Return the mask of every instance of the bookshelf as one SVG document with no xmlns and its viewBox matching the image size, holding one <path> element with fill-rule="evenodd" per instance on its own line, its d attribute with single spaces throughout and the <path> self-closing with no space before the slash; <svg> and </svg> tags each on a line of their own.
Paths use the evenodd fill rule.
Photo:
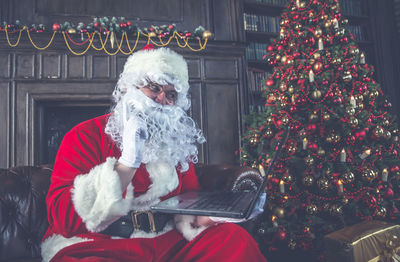
<svg viewBox="0 0 400 262">
<path fill-rule="evenodd" d="M 244 0 L 243 5 L 243 22 L 246 41 L 247 80 L 248 92 L 249 95 L 248 100 L 249 106 L 261 111 L 265 102 L 261 96 L 263 84 L 263 79 L 267 78 L 272 71 L 272 67 L 263 59 L 266 53 L 267 46 L 270 44 L 270 40 L 279 36 L 280 26 L 280 16 L 287 4 L 289 4 L 290 0 Z M 363 0 L 339 0 L 343 19 L 348 19 L 349 23 L 346 27 L 354 36 L 356 41 L 360 48 L 366 55 L 367 63 L 374 64 L 374 54 L 372 38 L 369 25 L 370 21 L 368 9 Z"/>
</svg>

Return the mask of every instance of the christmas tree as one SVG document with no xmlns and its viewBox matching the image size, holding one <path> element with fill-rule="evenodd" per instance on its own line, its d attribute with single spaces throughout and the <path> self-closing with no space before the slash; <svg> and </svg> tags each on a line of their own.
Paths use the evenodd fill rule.
<svg viewBox="0 0 400 262">
<path fill-rule="evenodd" d="M 391 104 L 385 97 L 379 85 L 373 78 L 373 66 L 367 64 L 365 56 L 354 41 L 354 37 L 345 27 L 347 20 L 342 18 L 337 0 L 298 0 L 291 2 L 281 15 L 280 24 L 281 28 L 279 38 L 273 40 L 267 51 L 266 59 L 273 68 L 273 73 L 266 81 L 263 93 L 266 103 L 264 112 L 253 113 L 247 116 L 241 158 L 243 165 L 262 168 L 261 173 L 267 168 L 275 150 L 275 143 L 282 136 L 285 126 L 290 125 L 290 136 L 272 170 L 269 174 L 266 190 L 268 197 L 265 211 L 258 224 L 258 235 L 261 246 L 270 250 L 291 250 L 314 251 L 321 254 L 324 235 L 363 220 L 373 219 L 388 220 L 399 223 L 400 191 L 399 131 L 395 119 L 389 112 Z"/>
</svg>

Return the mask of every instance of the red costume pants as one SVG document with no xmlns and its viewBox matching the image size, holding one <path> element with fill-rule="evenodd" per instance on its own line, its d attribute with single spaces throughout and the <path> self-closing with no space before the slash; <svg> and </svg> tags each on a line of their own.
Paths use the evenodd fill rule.
<svg viewBox="0 0 400 262">
<path fill-rule="evenodd" d="M 156 262 L 171 261 L 177 262 L 194 261 L 198 262 L 207 261 L 227 261 L 231 262 L 236 261 L 240 262 L 247 261 L 253 262 L 266 260 L 261 253 L 256 242 L 244 229 L 237 225 L 229 223 L 225 223 L 209 228 L 205 230 L 191 241 L 187 242 L 177 230 L 173 230 L 160 236 L 152 238 L 117 239 L 101 238 L 97 238 L 93 241 L 74 244 L 63 249 L 53 257 L 52 262 L 67 261 L 95 262 L 104 261 L 138 261 L 142 262 L 149 261 L 158 261 Z"/>
</svg>

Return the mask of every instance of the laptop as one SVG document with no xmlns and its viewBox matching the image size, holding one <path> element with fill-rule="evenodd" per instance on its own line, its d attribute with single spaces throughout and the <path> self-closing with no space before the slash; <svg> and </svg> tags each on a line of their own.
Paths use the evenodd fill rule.
<svg viewBox="0 0 400 262">
<path fill-rule="evenodd" d="M 215 191 L 211 192 L 195 191 L 187 192 L 162 201 L 151 207 L 151 211 L 174 214 L 181 214 L 205 216 L 223 217 L 232 218 L 243 218 L 247 219 L 251 214 L 254 207 L 260 195 L 264 192 L 268 176 L 276 160 L 288 138 L 290 129 L 288 125 L 281 139 L 275 147 L 276 149 L 274 156 L 267 170 L 262 182 L 256 191 Z"/>
</svg>

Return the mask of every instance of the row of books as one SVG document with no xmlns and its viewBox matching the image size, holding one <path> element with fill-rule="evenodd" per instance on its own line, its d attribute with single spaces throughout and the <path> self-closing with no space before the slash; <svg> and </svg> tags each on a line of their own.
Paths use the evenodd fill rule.
<svg viewBox="0 0 400 262">
<path fill-rule="evenodd" d="M 256 92 L 261 92 L 263 89 L 265 85 L 265 80 L 271 75 L 270 72 L 263 71 L 259 69 L 253 68 L 249 68 L 248 73 L 248 78 L 249 88 L 251 92 L 258 91 Z"/>
<path fill-rule="evenodd" d="M 247 60 L 262 60 L 263 56 L 267 53 L 267 48 L 268 44 L 266 43 L 262 43 L 250 42 L 248 46 L 246 48 L 246 56 Z"/>
<path fill-rule="evenodd" d="M 271 32 L 275 33 L 280 31 L 280 19 L 279 17 L 269 16 L 250 14 L 246 14 L 245 12 L 244 17 L 244 29 L 247 31 Z"/>
<path fill-rule="evenodd" d="M 366 28 L 359 25 L 347 25 L 346 27 L 354 36 L 356 41 L 369 41 Z"/>
<path fill-rule="evenodd" d="M 339 3 L 341 11 L 342 14 L 353 15 L 363 15 L 361 4 L 361 0 L 339 0 Z"/>
<path fill-rule="evenodd" d="M 290 0 L 256 0 L 256 2 L 263 3 L 271 4 L 273 5 L 284 6 L 290 3 Z"/>
</svg>

